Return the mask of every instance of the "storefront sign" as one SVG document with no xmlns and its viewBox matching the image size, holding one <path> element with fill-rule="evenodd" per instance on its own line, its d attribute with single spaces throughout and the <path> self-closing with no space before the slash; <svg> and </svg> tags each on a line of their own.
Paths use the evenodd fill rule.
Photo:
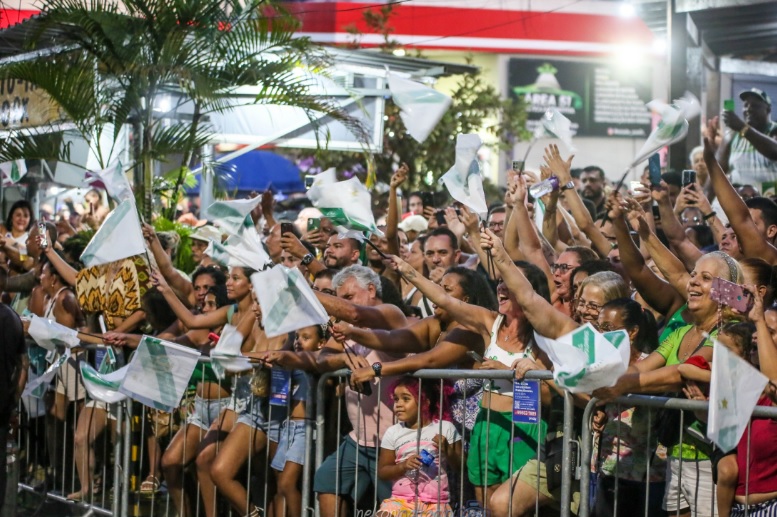
<svg viewBox="0 0 777 517">
<path fill-rule="evenodd" d="M 0 80 L 0 130 L 28 128 L 46 125 L 60 120 L 60 114 L 55 104 L 44 90 L 26 81 L 15 79 L 7 78 Z"/>
</svg>

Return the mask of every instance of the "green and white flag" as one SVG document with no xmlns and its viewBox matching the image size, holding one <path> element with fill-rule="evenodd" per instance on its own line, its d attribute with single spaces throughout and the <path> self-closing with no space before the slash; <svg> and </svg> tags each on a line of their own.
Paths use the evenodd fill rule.
<svg viewBox="0 0 777 517">
<path fill-rule="evenodd" d="M 208 219 L 213 220 L 218 227 L 231 234 L 239 234 L 246 226 L 246 219 L 250 217 L 250 213 L 261 203 L 261 196 L 249 199 L 222 201 L 215 202 L 208 207 L 206 211 Z M 253 228 L 253 221 L 251 225 Z"/>
<path fill-rule="evenodd" d="M 452 102 L 450 97 L 424 84 L 404 78 L 394 73 L 388 73 L 388 83 L 393 102 L 400 108 L 400 116 L 409 134 L 419 143 L 424 142 L 448 110 Z"/>
<path fill-rule="evenodd" d="M 625 373 L 628 366 L 630 355 L 630 344 L 627 332 L 622 330 L 602 334 L 596 331 L 592 325 L 588 323 L 557 339 L 550 339 L 535 333 L 535 340 L 540 347 L 550 358 L 554 367 L 554 379 L 557 384 L 573 393 L 590 393 L 599 388 L 613 386 L 621 375 Z"/>
<path fill-rule="evenodd" d="M 64 353 L 57 358 L 46 370 L 43 374 L 35 379 L 28 382 L 23 392 L 22 397 L 26 397 L 30 396 L 36 398 L 42 398 L 45 394 L 49 385 L 54 378 L 59 369 L 70 357 L 70 351 L 68 348 Z"/>
<path fill-rule="evenodd" d="M 755 407 L 769 379 L 756 369 L 721 343 L 715 339 L 713 351 L 713 360 L 711 364 L 712 375 L 709 398 L 709 410 L 707 426 L 707 437 L 725 452 L 732 450 L 739 442 Z"/>
<path fill-rule="evenodd" d="M 316 206 L 320 198 L 321 188 L 333 184 L 337 182 L 336 172 L 336 168 L 330 168 L 314 176 L 313 183 L 308 190 L 306 195 L 313 205 Z"/>
<path fill-rule="evenodd" d="M 210 352 L 212 367 L 219 378 L 225 378 L 225 372 L 242 372 L 252 369 L 249 359 L 242 355 L 242 347 L 245 337 L 233 325 L 227 324 L 223 327 L 218 343 Z"/>
<path fill-rule="evenodd" d="M 271 264 L 272 261 L 259 240 L 258 233 L 253 229 L 247 229 L 239 235 L 230 235 L 225 243 L 221 244 L 211 240 L 204 253 L 210 257 L 216 262 L 225 267 L 248 267 L 257 270 L 263 269 L 267 264 Z"/>
<path fill-rule="evenodd" d="M 629 167 L 634 167 L 646 160 L 653 154 L 662 148 L 680 141 L 686 136 L 689 126 L 688 120 L 699 116 L 700 110 L 698 99 L 687 91 L 681 99 L 675 100 L 673 104 L 668 105 L 659 100 L 654 100 L 648 103 L 647 107 L 660 116 L 657 126 L 653 130 L 644 144 Z"/>
<path fill-rule="evenodd" d="M 488 210 L 483 187 L 483 180 L 480 170 L 480 165 L 477 159 L 477 153 L 482 144 L 480 137 L 476 134 L 458 134 L 457 139 L 455 157 L 455 164 L 440 179 L 445 185 L 452 198 L 466 206 L 485 220 Z"/>
<path fill-rule="evenodd" d="M 124 171 L 121 162 L 118 160 L 106 168 L 98 171 L 89 171 L 93 176 L 85 181 L 89 184 L 99 181 L 103 183 L 109 195 L 118 203 L 134 197 L 133 191 Z"/>
<path fill-rule="evenodd" d="M 77 331 L 60 324 L 54 321 L 43 318 L 36 315 L 32 315 L 28 331 L 29 335 L 33 338 L 38 345 L 48 350 L 55 350 L 57 346 L 63 346 L 68 348 L 79 345 L 80 341 L 77 335 Z"/>
<path fill-rule="evenodd" d="M 571 121 L 565 116 L 559 112 L 555 107 L 546 111 L 540 121 L 540 125 L 544 130 L 545 133 L 562 141 L 570 152 L 577 152 L 572 142 L 573 131 Z"/>
<path fill-rule="evenodd" d="M 9 186 L 18 183 L 27 173 L 26 160 L 16 160 L 14 161 L 0 163 L 0 171 L 2 174 L 3 186 Z"/>
<path fill-rule="evenodd" d="M 295 331 L 302 328 L 314 325 L 325 325 L 329 320 L 328 314 L 298 269 L 288 269 L 279 264 L 269 270 L 255 273 L 251 277 L 253 288 L 262 309 L 262 321 L 267 337 L 273 337 Z"/>
<path fill-rule="evenodd" d="M 133 199 L 128 199 L 121 202 L 114 210 L 110 212 L 81 255 L 81 262 L 88 267 L 105 264 L 146 252 L 145 242 L 143 237 L 136 207 Z"/>
<path fill-rule="evenodd" d="M 128 367 L 119 389 L 122 393 L 143 404 L 156 409 L 171 412 L 178 407 L 201 354 L 196 350 L 163 340 L 144 335 Z"/>
<path fill-rule="evenodd" d="M 383 235 L 377 228 L 372 210 L 370 193 L 357 177 L 353 177 L 345 181 L 319 184 L 315 192 L 316 201 L 311 200 L 316 208 L 320 210 L 323 216 L 329 218 L 335 226 L 340 226 L 348 229 Z"/>
<path fill-rule="evenodd" d="M 100 373 L 85 361 L 80 361 L 81 379 L 87 392 L 92 399 L 104 402 L 110 404 L 118 403 L 127 399 L 127 395 L 120 391 L 120 386 L 127 372 L 129 364 L 113 372 L 107 373 Z"/>
</svg>

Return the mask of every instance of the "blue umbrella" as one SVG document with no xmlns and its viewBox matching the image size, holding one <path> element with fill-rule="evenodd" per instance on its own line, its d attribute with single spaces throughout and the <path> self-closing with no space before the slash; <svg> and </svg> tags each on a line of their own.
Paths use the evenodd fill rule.
<svg viewBox="0 0 777 517">
<path fill-rule="evenodd" d="M 246 194 L 253 191 L 260 192 L 267 190 L 271 185 L 273 192 L 281 192 L 285 194 L 305 191 L 304 183 L 301 179 L 299 169 L 294 162 L 280 155 L 267 151 L 251 151 L 226 162 L 217 165 L 215 172 L 217 188 L 231 194 Z M 186 193 L 190 195 L 198 195 L 201 173 L 196 174 L 197 185 L 186 189 Z"/>
</svg>

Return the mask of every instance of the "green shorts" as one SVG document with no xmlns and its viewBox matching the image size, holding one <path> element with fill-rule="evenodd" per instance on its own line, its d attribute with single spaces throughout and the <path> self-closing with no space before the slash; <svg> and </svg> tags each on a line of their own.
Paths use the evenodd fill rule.
<svg viewBox="0 0 777 517">
<path fill-rule="evenodd" d="M 512 423 L 512 412 L 501 412 L 491 411 L 489 423 L 488 410 L 481 408 L 472 431 L 469 454 L 467 460 L 468 478 L 474 486 L 490 486 L 500 484 L 504 482 L 531 459 L 537 457 L 538 435 L 544 438 L 547 432 L 547 424 L 544 420 L 539 424 Z M 511 447 L 511 427 L 515 429 Z M 510 459 L 512 448 L 512 465 Z"/>
</svg>

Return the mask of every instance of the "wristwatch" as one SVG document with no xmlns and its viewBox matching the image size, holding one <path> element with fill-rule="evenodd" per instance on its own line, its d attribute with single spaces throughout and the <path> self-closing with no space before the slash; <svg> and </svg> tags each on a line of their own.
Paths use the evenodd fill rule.
<svg viewBox="0 0 777 517">
<path fill-rule="evenodd" d="M 376 362 L 372 364 L 372 368 L 377 378 L 381 377 L 382 367 L 382 363 L 380 362 Z"/>
<path fill-rule="evenodd" d="M 309 253 L 304 256 L 303 256 L 301 260 L 301 264 L 306 266 L 308 265 L 315 260 L 315 256 L 311 253 Z"/>
<path fill-rule="evenodd" d="M 574 189 L 575 186 L 573 181 L 570 181 L 564 185 L 560 187 L 560 190 L 563 191 L 567 190 Z"/>
</svg>

